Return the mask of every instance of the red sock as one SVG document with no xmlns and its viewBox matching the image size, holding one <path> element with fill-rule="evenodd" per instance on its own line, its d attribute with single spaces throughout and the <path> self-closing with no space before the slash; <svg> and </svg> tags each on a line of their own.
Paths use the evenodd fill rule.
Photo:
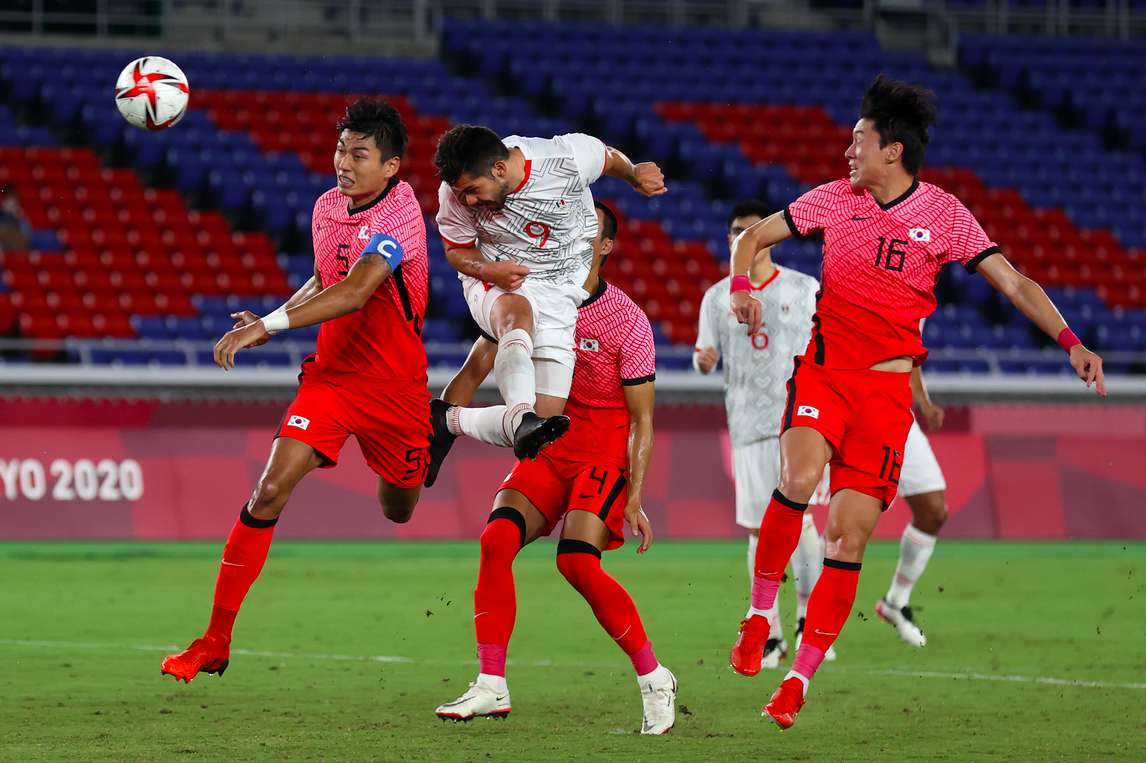
<svg viewBox="0 0 1146 763">
<path fill-rule="evenodd" d="M 759 531 L 756 552 L 752 593 L 752 605 L 754 609 L 769 610 L 774 605 L 776 594 L 789 560 L 797 545 L 802 530 L 803 516 L 808 504 L 791 501 L 776 489 L 767 508 Z"/>
<path fill-rule="evenodd" d="M 794 670 L 807 678 L 811 679 L 827 651 L 838 637 L 852 610 L 855 600 L 861 563 L 843 562 L 832 559 L 825 559 L 822 574 L 813 590 L 808 606 L 802 642 L 793 666 Z"/>
<path fill-rule="evenodd" d="M 504 676 L 507 646 L 515 623 L 516 613 L 516 602 L 512 563 L 525 542 L 525 520 L 516 509 L 500 508 L 494 510 L 480 538 L 480 558 L 478 578 L 474 593 L 474 621 L 481 674 Z"/>
<path fill-rule="evenodd" d="M 591 544 L 580 540 L 562 539 L 558 544 L 557 567 L 573 587 L 586 599 L 604 630 L 612 637 L 631 659 L 638 676 L 648 674 L 657 668 L 658 663 L 634 602 L 624 587 L 601 567 L 601 552 Z"/>
<path fill-rule="evenodd" d="M 277 519 L 265 520 L 252 517 L 245 505 L 229 536 L 224 549 L 215 591 L 213 611 L 206 634 L 230 640 L 235 618 L 248 591 L 260 573 L 267 557 Z"/>
</svg>

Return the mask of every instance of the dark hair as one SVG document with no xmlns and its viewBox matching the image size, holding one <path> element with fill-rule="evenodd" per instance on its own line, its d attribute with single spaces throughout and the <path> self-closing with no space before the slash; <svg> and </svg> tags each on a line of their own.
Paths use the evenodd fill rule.
<svg viewBox="0 0 1146 763">
<path fill-rule="evenodd" d="M 380 99 L 360 98 L 348 106 L 343 117 L 338 121 L 336 127 L 340 133 L 345 130 L 373 137 L 385 161 L 393 157 L 403 157 L 408 143 L 408 135 L 406 127 L 398 111 L 385 101 Z"/>
<path fill-rule="evenodd" d="M 918 174 L 923 161 L 925 148 L 929 141 L 928 129 L 936 122 L 937 114 L 933 92 L 922 87 L 894 80 L 881 73 L 873 82 L 863 97 L 860 108 L 860 118 L 871 120 L 880 136 L 880 147 L 886 147 L 889 143 L 898 142 L 903 145 L 902 160 L 904 168 L 913 176 Z"/>
<path fill-rule="evenodd" d="M 598 200 L 594 200 L 594 204 L 595 208 L 601 211 L 604 217 L 604 225 L 601 233 L 602 237 L 607 239 L 616 240 L 619 225 L 617 216 L 609 206 Z"/>
<path fill-rule="evenodd" d="M 466 124 L 455 126 L 442 135 L 438 142 L 434 160 L 440 178 L 449 185 L 454 185 L 463 174 L 468 174 L 476 177 L 490 175 L 493 164 L 508 157 L 509 151 L 495 132 L 486 127 Z"/>
<path fill-rule="evenodd" d="M 731 229 L 733 223 L 737 218 L 752 216 L 757 216 L 762 219 L 766 218 L 772 213 L 772 209 L 763 201 L 756 199 L 747 199 L 738 202 L 734 205 L 728 216 L 726 227 Z"/>
</svg>

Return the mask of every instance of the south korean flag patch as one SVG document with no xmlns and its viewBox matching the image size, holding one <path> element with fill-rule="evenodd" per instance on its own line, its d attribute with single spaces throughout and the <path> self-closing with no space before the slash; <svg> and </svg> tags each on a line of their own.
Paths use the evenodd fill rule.
<svg viewBox="0 0 1146 763">
<path fill-rule="evenodd" d="M 579 341 L 579 349 L 590 352 L 599 352 L 600 348 L 599 339 L 581 338 Z"/>
<path fill-rule="evenodd" d="M 931 240 L 931 234 L 930 230 L 922 228 L 914 228 L 909 230 L 909 236 L 910 240 L 919 243 L 929 243 Z"/>
</svg>

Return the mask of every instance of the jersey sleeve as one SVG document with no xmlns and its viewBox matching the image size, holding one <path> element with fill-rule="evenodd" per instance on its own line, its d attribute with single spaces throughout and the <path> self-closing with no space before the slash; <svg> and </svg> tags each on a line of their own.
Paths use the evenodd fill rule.
<svg viewBox="0 0 1146 763">
<path fill-rule="evenodd" d="M 839 185 L 841 181 L 835 181 L 811 189 L 789 204 L 784 211 L 784 219 L 793 235 L 798 238 L 803 238 L 823 229 L 829 224 L 839 201 Z"/>
<path fill-rule="evenodd" d="M 990 255 L 1001 252 L 1001 248 L 986 234 L 978 220 L 974 216 L 959 200 L 955 199 L 950 211 L 949 241 L 943 253 L 943 262 L 959 262 L 969 271 L 974 272 L 980 263 Z"/>
<path fill-rule="evenodd" d="M 805 290 L 797 307 L 797 312 L 800 326 L 794 347 L 797 355 L 801 354 L 807 346 L 811 339 L 813 318 L 816 311 L 816 295 L 819 290 L 819 282 L 813 278 L 809 278 Z"/>
<path fill-rule="evenodd" d="M 636 310 L 631 322 L 631 327 L 622 346 L 619 359 L 621 383 L 625 386 L 634 386 L 655 380 L 655 346 L 650 321 L 643 311 Z"/>
<path fill-rule="evenodd" d="M 724 282 L 720 282 L 707 290 L 703 296 L 698 317 L 698 332 L 693 359 L 693 365 L 696 370 L 700 371 L 696 361 L 696 353 L 708 348 L 721 349 L 719 330 L 718 301 L 716 291 Z"/>
<path fill-rule="evenodd" d="M 450 187 L 444 181 L 439 187 L 439 209 L 436 220 L 440 235 L 446 247 L 461 248 L 467 248 L 477 246 L 477 230 L 469 213 L 457 198 Z"/>
<path fill-rule="evenodd" d="M 572 151 L 578 170 L 583 181 L 588 184 L 593 183 L 603 174 L 607 157 L 607 150 L 605 144 L 598 138 L 582 133 L 568 133 L 558 138 L 566 143 Z"/>
</svg>

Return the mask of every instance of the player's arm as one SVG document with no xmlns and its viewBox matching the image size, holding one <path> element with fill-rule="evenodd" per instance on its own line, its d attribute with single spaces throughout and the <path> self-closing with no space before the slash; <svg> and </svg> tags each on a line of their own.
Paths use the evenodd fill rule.
<svg viewBox="0 0 1146 763">
<path fill-rule="evenodd" d="M 1040 285 L 1017 271 L 1002 254 L 997 251 L 976 264 L 976 271 L 982 274 L 993 287 L 1003 295 L 1021 312 L 1045 333 L 1056 340 L 1068 353 L 1070 364 L 1088 387 L 1095 383 L 1097 394 L 1106 397 L 1106 391 L 1101 357 L 1086 348 L 1068 326 L 1060 313 Z"/>
<path fill-rule="evenodd" d="M 653 542 L 653 532 L 649 521 L 642 508 L 643 486 L 651 458 L 653 445 L 653 413 L 655 397 L 655 382 L 650 380 L 637 384 L 624 386 L 625 399 L 630 416 L 629 455 L 629 479 L 628 502 L 625 508 L 625 514 L 634 534 L 643 537 L 636 553 L 644 553 Z"/>
<path fill-rule="evenodd" d="M 711 288 L 703 295 L 698 318 L 698 334 L 692 360 L 693 366 L 696 371 L 706 375 L 711 373 L 715 368 L 720 358 L 718 333 L 715 319 L 713 315 L 716 296 Z"/>
<path fill-rule="evenodd" d="M 759 253 L 792 236 L 793 232 L 783 212 L 777 212 L 749 227 L 740 234 L 733 243 L 730 268 L 731 280 L 731 309 L 739 322 L 748 326 L 748 335 L 757 332 L 761 326 L 762 316 L 761 304 L 750 296 L 751 283 L 748 277 L 749 270 Z"/>
<path fill-rule="evenodd" d="M 913 400 L 923 416 L 929 430 L 937 431 L 943 427 L 945 412 L 943 408 L 932 401 L 922 376 L 921 367 L 914 367 L 910 379 Z"/>
<path fill-rule="evenodd" d="M 307 300 L 322 290 L 321 280 L 316 267 L 314 274 L 278 309 L 287 309 Z M 229 314 L 235 321 L 232 329 L 238 329 L 259 321 L 261 317 L 248 310 L 244 310 Z M 258 346 L 266 343 L 274 332 L 267 335 L 264 339 L 254 342 L 247 346 Z"/>
<path fill-rule="evenodd" d="M 483 336 L 475 341 L 463 365 L 443 390 L 441 397 L 449 405 L 468 406 L 479 387 L 493 369 L 498 345 Z"/>
<path fill-rule="evenodd" d="M 377 289 L 393 272 L 386 255 L 372 252 L 364 252 L 350 270 L 344 279 L 316 292 L 306 299 L 290 307 L 281 307 L 258 321 L 230 331 L 216 344 L 214 352 L 215 363 L 225 370 L 233 368 L 235 354 L 241 349 L 265 340 L 271 333 L 290 328 L 309 326 L 339 317 L 361 309 Z"/>
<path fill-rule="evenodd" d="M 604 167 L 602 174 L 621 179 L 630 185 L 636 191 L 647 196 L 657 196 L 668 192 L 664 182 L 664 176 L 659 166 L 652 162 L 643 162 L 634 164 L 623 152 L 613 147 L 606 146 L 606 155 Z"/>
<path fill-rule="evenodd" d="M 447 260 L 454 269 L 461 273 L 477 280 L 495 285 L 507 292 L 519 288 L 530 271 L 527 267 L 510 261 L 490 261 L 484 257 L 476 246 L 455 246 L 447 245 L 445 250 Z"/>
</svg>

